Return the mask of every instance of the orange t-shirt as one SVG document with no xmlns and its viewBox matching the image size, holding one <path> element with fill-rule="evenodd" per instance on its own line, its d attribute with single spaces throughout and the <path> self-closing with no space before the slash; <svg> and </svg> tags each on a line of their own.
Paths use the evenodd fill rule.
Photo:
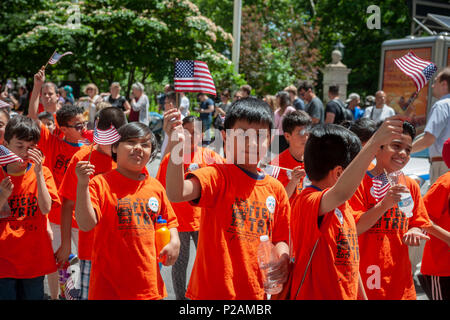
<svg viewBox="0 0 450 320">
<path fill-rule="evenodd" d="M 288 148 L 280 154 L 271 161 L 271 164 L 281 167 L 289 169 L 293 169 L 299 166 L 304 169 L 304 161 L 299 161 L 292 156 Z M 277 179 L 282 183 L 284 187 L 289 183 L 290 179 L 288 175 L 286 170 L 280 169 Z M 296 188 L 294 192 L 290 197 L 291 205 L 295 196 L 299 194 L 302 190 L 303 186 L 303 179 L 301 179 Z"/>
<path fill-rule="evenodd" d="M 368 230 L 358 237 L 361 252 L 360 271 L 366 293 L 369 300 L 384 300 L 417 299 L 413 281 L 408 248 L 402 241 L 403 236 L 411 227 L 426 227 L 431 225 L 429 218 L 420 193 L 420 189 L 416 182 L 408 177 L 406 177 L 407 186 L 414 202 L 413 215 L 409 220 L 399 209 L 397 205 L 385 212 L 377 222 Z M 374 206 L 377 202 L 372 195 L 373 182 L 370 173 L 366 173 L 359 187 L 349 202 L 353 209 L 361 214 L 354 217 L 357 224 L 362 214 Z"/>
<path fill-rule="evenodd" d="M 450 212 L 449 208 L 450 202 L 450 172 L 447 173 L 439 177 L 433 185 L 432 185 L 423 199 L 429 215 L 434 223 L 438 225 L 445 230 L 450 231 Z M 421 268 L 421 273 L 427 275 L 432 275 L 446 277 L 450 277 L 450 251 L 448 245 L 442 241 L 429 234 L 430 240 L 426 242 L 424 249 Z"/>
<path fill-rule="evenodd" d="M 203 209 L 198 207 L 193 207 L 187 202 L 181 202 L 179 203 L 171 203 L 177 217 L 179 224 L 178 231 L 180 232 L 199 231 L 200 219 Z M 198 147 L 190 156 L 189 164 L 184 164 L 184 169 L 185 173 L 192 172 L 209 164 L 216 163 L 223 163 L 224 161 L 222 157 L 209 148 Z M 156 177 L 165 188 L 166 186 L 166 175 L 170 152 L 162 160 Z"/>
<path fill-rule="evenodd" d="M 13 191 L 8 199 L 8 203 L 11 210 L 11 216 L 6 218 L 0 219 L 0 278 L 18 278 L 22 279 L 39 277 L 56 271 L 56 263 L 53 252 L 51 241 L 47 231 L 47 215 L 43 215 L 39 208 L 37 197 L 38 193 L 36 176 L 34 170 L 34 165 L 31 165 L 26 173 L 20 176 L 10 176 L 14 187 Z M 52 207 L 60 206 L 60 202 L 52 175 L 48 168 L 43 167 L 43 172 L 46 185 L 52 200 Z"/>
<path fill-rule="evenodd" d="M 319 217 L 319 208 L 323 196 L 329 189 L 321 190 L 314 186 L 310 186 L 305 188 L 293 202 L 291 218 L 291 236 L 295 262 L 293 272 L 293 280 L 291 292 L 291 299 L 308 300 L 356 300 L 358 296 L 359 251 L 356 227 L 351 207 L 346 202 L 331 212 Z M 314 246 L 318 239 L 318 243 L 299 294 L 295 296 L 303 277 Z"/>
<path fill-rule="evenodd" d="M 163 187 L 157 180 L 147 174 L 145 179 L 141 181 L 131 180 L 114 170 L 109 172 L 95 176 L 90 182 L 89 187 L 92 205 L 97 215 L 98 223 L 96 227 L 92 253 L 92 262 L 89 293 L 89 300 L 114 300 L 161 299 L 167 296 L 165 286 L 159 271 L 156 254 L 154 225 L 158 216 L 161 215 L 167 222 L 169 229 L 178 227 L 177 220 Z"/>
<path fill-rule="evenodd" d="M 244 300 L 264 299 L 264 292 L 262 278 L 257 259 L 257 248 L 259 244 L 261 235 L 268 235 L 274 244 L 283 241 L 289 243 L 289 226 L 290 206 L 286 192 L 281 183 L 272 177 L 264 175 L 262 179 L 255 179 L 234 164 L 215 164 L 187 174 L 187 178 L 194 176 L 201 182 L 201 197 L 195 201 L 189 202 L 193 205 L 205 208 L 201 218 L 197 252 L 186 295 L 189 299 L 212 300 L 220 299 L 227 300 L 235 299 Z"/>
<path fill-rule="evenodd" d="M 71 144 L 59 138 L 55 135 L 51 133 L 45 125 L 41 124 L 41 135 L 38 146 L 45 156 L 44 163 L 52 172 L 57 188 L 59 188 L 68 165 L 72 157 L 80 148 L 83 144 Z M 49 214 L 49 221 L 56 224 L 60 224 L 61 213 L 60 206 L 57 208 L 52 210 Z M 73 219 L 72 227 L 78 228 L 75 219 Z"/>
<path fill-rule="evenodd" d="M 84 146 L 74 154 L 69 164 L 60 186 L 59 191 L 60 198 L 65 198 L 69 200 L 76 201 L 76 192 L 78 179 L 75 172 L 75 167 L 79 161 L 88 161 L 91 149 L 89 146 Z M 95 169 L 94 176 L 100 174 L 110 171 L 116 168 L 116 164 L 111 157 L 98 151 L 93 148 L 90 160 L 91 164 L 95 165 Z M 82 260 L 91 260 L 91 256 L 94 233 L 94 229 L 86 233 L 79 229 L 78 252 L 78 257 Z M 73 219 L 75 219 L 74 212 L 73 210 Z"/>
</svg>

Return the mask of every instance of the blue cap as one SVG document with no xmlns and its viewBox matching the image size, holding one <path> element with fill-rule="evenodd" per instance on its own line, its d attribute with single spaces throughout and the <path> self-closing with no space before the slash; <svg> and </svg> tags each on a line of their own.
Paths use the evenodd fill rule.
<svg viewBox="0 0 450 320">
<path fill-rule="evenodd" d="M 164 220 L 160 214 L 157 219 L 156 223 L 161 224 L 167 223 L 167 221 L 165 219 Z"/>
</svg>

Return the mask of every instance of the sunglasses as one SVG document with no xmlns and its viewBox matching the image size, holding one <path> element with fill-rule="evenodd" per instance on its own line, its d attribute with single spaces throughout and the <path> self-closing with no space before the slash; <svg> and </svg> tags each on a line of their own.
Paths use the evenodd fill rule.
<svg viewBox="0 0 450 320">
<path fill-rule="evenodd" d="M 87 123 L 88 122 L 82 122 L 84 123 L 79 123 L 73 126 L 67 125 L 64 127 L 73 128 L 78 131 L 81 131 L 86 127 Z"/>
</svg>

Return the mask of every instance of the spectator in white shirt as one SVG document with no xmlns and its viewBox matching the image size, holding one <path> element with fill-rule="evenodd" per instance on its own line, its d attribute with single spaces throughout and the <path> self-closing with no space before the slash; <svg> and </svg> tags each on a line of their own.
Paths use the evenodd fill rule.
<svg viewBox="0 0 450 320">
<path fill-rule="evenodd" d="M 376 122 L 384 121 L 385 119 L 395 115 L 395 110 L 387 105 L 386 104 L 386 94 L 382 91 L 381 90 L 376 93 L 375 97 L 375 101 L 376 105 L 375 106 L 371 106 L 366 108 L 364 113 L 363 118 L 368 118 L 375 121 Z"/>
</svg>

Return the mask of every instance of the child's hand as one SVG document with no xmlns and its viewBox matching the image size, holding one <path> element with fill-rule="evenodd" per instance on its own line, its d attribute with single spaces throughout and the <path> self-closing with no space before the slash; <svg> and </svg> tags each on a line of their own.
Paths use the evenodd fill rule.
<svg viewBox="0 0 450 320">
<path fill-rule="evenodd" d="M 42 152 L 37 148 L 31 148 L 27 151 L 29 159 L 34 163 L 34 170 L 36 174 L 41 174 L 42 172 L 42 167 L 44 160 L 44 156 Z"/>
<path fill-rule="evenodd" d="M 11 178 L 10 176 L 6 176 L 0 183 L 0 190 L 1 194 L 5 195 L 6 198 L 9 198 L 13 190 L 14 186 L 11 180 Z"/>
<path fill-rule="evenodd" d="M 272 270 L 268 275 L 272 280 L 277 281 L 280 283 L 284 283 L 287 281 L 289 273 L 289 268 L 288 270 L 289 262 L 289 257 L 287 254 L 283 254 L 278 260 L 276 264 L 272 267 Z"/>
<path fill-rule="evenodd" d="M 71 251 L 70 245 L 62 244 L 61 245 L 58 249 L 55 254 L 55 259 L 56 257 L 57 264 L 62 264 L 67 261 L 68 261 Z"/>
<path fill-rule="evenodd" d="M 403 193 L 407 193 L 409 189 L 405 186 L 401 185 L 391 186 L 390 188 L 381 202 L 381 205 L 384 206 L 385 210 L 387 210 L 391 208 L 401 200 L 401 194 Z"/>
<path fill-rule="evenodd" d="M 294 170 L 291 173 L 291 180 L 298 184 L 303 177 L 306 176 L 305 170 L 300 167 L 302 166 L 298 166 L 292 169 Z"/>
<path fill-rule="evenodd" d="M 414 227 L 410 229 L 403 235 L 403 241 L 406 245 L 411 246 L 419 246 L 420 244 L 420 240 L 430 240 L 430 238 L 424 234 L 423 234 L 419 228 Z"/>
<path fill-rule="evenodd" d="M 163 129 L 166 134 L 168 135 L 169 139 L 169 140 L 173 140 L 172 137 L 173 133 L 177 131 L 179 133 L 176 137 L 176 141 L 181 142 L 179 141 L 184 141 L 184 133 L 182 125 L 181 117 L 181 113 L 176 109 L 175 108 L 165 111 L 164 114 Z"/>
<path fill-rule="evenodd" d="M 387 118 L 373 136 L 372 138 L 373 142 L 380 146 L 390 143 L 394 138 L 400 138 L 403 131 L 403 122 L 408 118 L 403 115 L 398 115 Z"/>
<path fill-rule="evenodd" d="M 172 240 L 161 250 L 159 258 L 163 260 L 163 264 L 166 266 L 170 266 L 174 264 L 175 263 L 177 259 L 179 254 L 180 244 L 179 240 L 177 241 L 172 241 Z"/>
<path fill-rule="evenodd" d="M 78 184 L 85 184 L 85 185 L 89 184 L 89 176 L 94 174 L 95 170 L 95 166 L 90 163 L 91 162 L 85 161 L 79 161 L 76 166 L 75 170 L 78 180 Z"/>
</svg>

